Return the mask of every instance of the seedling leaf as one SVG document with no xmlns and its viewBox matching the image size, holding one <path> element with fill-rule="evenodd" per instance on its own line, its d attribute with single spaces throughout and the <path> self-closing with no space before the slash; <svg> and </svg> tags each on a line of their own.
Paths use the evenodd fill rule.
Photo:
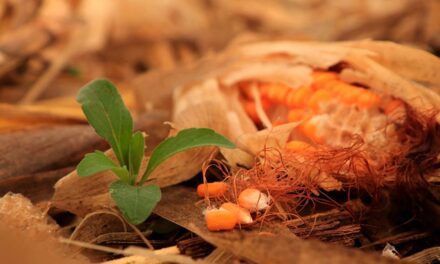
<svg viewBox="0 0 440 264">
<path fill-rule="evenodd" d="M 149 216 L 161 198 L 161 192 L 159 187 L 155 185 L 141 186 L 136 186 L 130 185 L 122 181 L 116 181 L 111 184 L 110 188 L 110 192 L 111 196 L 116 203 L 125 218 L 131 223 L 136 225 L 141 223 L 145 221 Z"/>
<path fill-rule="evenodd" d="M 145 182 L 145 181 L 158 165 L 170 157 L 180 152 L 193 148 L 207 146 L 215 146 L 229 148 L 235 148 L 235 145 L 225 137 L 215 132 L 214 130 L 206 128 L 189 128 L 181 131 L 175 136 L 162 141 L 153 151 L 148 163 L 147 168 L 141 180 L 141 184 Z"/>
<path fill-rule="evenodd" d="M 96 131 L 96 133 L 108 141 L 112 148 L 121 166 L 128 165 L 128 149 L 132 135 L 133 123 L 132 118 L 122 99 L 114 85 L 109 80 L 95 80 L 84 86 L 80 91 L 77 98 L 78 102 L 82 104 L 82 109 L 86 116 L 89 123 Z"/>
<path fill-rule="evenodd" d="M 100 172 L 112 169 L 118 166 L 107 156 L 102 152 L 100 151 L 95 151 L 94 153 L 90 153 L 85 155 L 85 156 L 78 165 L 77 168 L 77 172 L 79 176 L 84 177 L 90 176 Z"/>
<path fill-rule="evenodd" d="M 116 167 L 111 170 L 123 181 L 129 183 L 130 181 L 129 171 L 128 170 L 126 166 L 125 165 L 122 167 Z"/>
<path fill-rule="evenodd" d="M 130 181 L 133 185 L 139 172 L 139 170 L 142 160 L 144 156 L 145 142 L 144 137 L 142 133 L 138 131 L 138 132 L 134 133 L 131 139 L 129 147 L 129 169 L 131 177 Z"/>
</svg>

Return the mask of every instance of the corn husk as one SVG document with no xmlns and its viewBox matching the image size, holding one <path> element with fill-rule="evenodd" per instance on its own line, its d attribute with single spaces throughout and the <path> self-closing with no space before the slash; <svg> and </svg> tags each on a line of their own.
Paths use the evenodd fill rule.
<svg viewBox="0 0 440 264">
<path fill-rule="evenodd" d="M 218 63 L 220 67 L 207 74 L 207 79 L 196 84 L 188 83 L 176 88 L 174 95 L 173 123 L 177 128 L 196 127 L 210 127 L 232 139 L 239 145 L 241 151 L 254 156 L 265 147 L 283 147 L 296 124 L 274 128 L 270 128 L 257 132 L 251 121 L 235 103 L 238 99 L 231 87 L 241 81 L 253 80 L 279 82 L 287 84 L 292 87 L 299 86 L 294 82 L 306 83 L 310 77 L 310 68 L 325 70 L 338 63 L 343 62 L 350 64 L 341 74 L 342 78 L 348 81 L 363 84 L 375 91 L 401 98 L 419 111 L 436 110 L 440 109 L 440 98 L 434 90 L 440 86 L 439 80 L 440 60 L 426 52 L 387 42 L 363 41 L 355 42 L 333 43 L 299 42 L 280 40 L 237 44 L 211 60 L 213 64 Z M 243 160 L 237 160 L 237 154 L 231 164 L 247 164 L 248 157 L 243 153 Z M 209 108 L 212 113 L 203 111 Z M 224 102 L 226 96 L 228 103 Z"/>
<path fill-rule="evenodd" d="M 293 123 L 282 126 L 257 131 L 257 129 L 240 104 L 238 94 L 233 85 L 241 81 L 254 80 L 281 82 L 296 88 L 301 83 L 307 83 L 311 76 L 310 68 L 323 70 L 342 62 L 349 64 L 341 74 L 342 79 L 362 84 L 377 92 L 398 97 L 420 111 L 440 110 L 440 96 L 435 92 L 439 87 L 440 60 L 426 52 L 388 42 L 362 41 L 325 43 L 313 42 L 298 42 L 286 40 L 265 40 L 267 41 L 236 42 L 223 52 L 206 58 L 191 67 L 172 72 L 155 72 L 135 81 L 138 86 L 140 105 L 145 106 L 147 111 L 162 108 L 161 103 L 172 102 L 172 111 L 168 113 L 174 128 L 170 134 L 174 134 L 178 130 L 191 127 L 209 127 L 233 140 L 239 148 L 235 150 L 219 150 L 233 170 L 235 165 L 252 166 L 255 156 L 264 148 L 283 148 L 292 132 L 298 124 Z M 83 215 L 89 211 L 111 206 L 107 186 L 115 178 L 109 173 L 103 173 L 96 177 L 90 178 L 90 182 L 97 180 L 97 184 L 87 184 L 73 172 L 56 184 L 54 200 L 57 206 Z M 212 148 L 202 148 L 180 154 L 161 165 L 151 177 L 152 181 L 163 187 L 179 183 L 192 178 L 201 168 L 203 163 L 217 151 Z M 143 88 L 159 86 L 169 93 L 162 93 L 159 98 L 155 98 L 156 93 Z"/>
</svg>

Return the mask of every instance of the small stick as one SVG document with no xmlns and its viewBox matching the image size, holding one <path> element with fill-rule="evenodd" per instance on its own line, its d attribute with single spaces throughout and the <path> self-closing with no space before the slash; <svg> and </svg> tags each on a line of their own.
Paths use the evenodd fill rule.
<svg viewBox="0 0 440 264">
<path fill-rule="evenodd" d="M 149 249 L 154 250 L 154 248 L 147 238 L 144 235 L 137 227 L 127 222 L 127 223 L 139 236 L 142 240 L 147 246 Z"/>
<path fill-rule="evenodd" d="M 122 255 L 124 255 L 127 253 L 123 250 L 117 249 L 109 247 L 98 245 L 80 241 L 63 238 L 59 238 L 59 240 L 62 244 L 63 243 L 80 247 L 95 250 L 110 253 Z"/>
<path fill-rule="evenodd" d="M 201 263 L 207 263 L 202 261 L 194 261 L 189 257 L 175 254 L 176 250 L 172 247 L 161 250 L 153 250 L 153 251 L 141 248 L 134 247 L 130 247 L 126 249 L 122 250 L 93 244 L 85 242 L 72 240 L 63 238 L 59 238 L 60 242 L 84 248 L 120 255 L 129 256 L 134 257 L 129 259 L 141 260 L 147 263 L 151 263 L 151 259 L 163 260 L 159 263 L 166 262 L 173 262 L 186 264 Z M 126 258 L 122 258 L 121 262 L 118 261 L 114 262 L 106 262 L 109 263 L 126 263 Z"/>
</svg>

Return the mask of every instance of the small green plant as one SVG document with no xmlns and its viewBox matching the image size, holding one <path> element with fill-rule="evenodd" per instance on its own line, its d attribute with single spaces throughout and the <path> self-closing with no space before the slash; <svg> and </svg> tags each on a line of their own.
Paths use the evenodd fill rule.
<svg viewBox="0 0 440 264">
<path fill-rule="evenodd" d="M 145 144 L 143 134 L 138 131 L 133 133 L 133 120 L 115 86 L 109 80 L 95 80 L 83 87 L 80 91 L 77 98 L 88 121 L 98 134 L 109 143 L 117 159 L 117 163 L 100 151 L 87 154 L 77 166 L 77 172 L 79 176 L 84 177 L 90 176 L 100 172 L 110 170 L 120 178 L 111 184 L 110 189 L 111 196 L 127 221 L 133 224 L 139 224 L 147 219 L 161 198 L 160 188 L 156 185 L 144 185 L 151 173 L 164 161 L 175 154 L 192 148 L 206 146 L 216 146 L 228 148 L 235 148 L 234 144 L 221 135 L 208 128 L 191 128 L 180 131 L 175 137 L 170 137 L 159 144 L 152 152 L 147 167 L 140 180 L 137 180 L 144 155 Z"/>
</svg>

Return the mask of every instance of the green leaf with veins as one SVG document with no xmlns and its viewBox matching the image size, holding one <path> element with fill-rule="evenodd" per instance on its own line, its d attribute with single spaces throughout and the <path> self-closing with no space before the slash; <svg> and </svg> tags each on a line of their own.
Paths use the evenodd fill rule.
<svg viewBox="0 0 440 264">
<path fill-rule="evenodd" d="M 81 103 L 83 112 L 86 116 L 89 123 L 95 129 L 96 133 L 108 141 L 112 148 L 121 166 L 126 165 L 128 166 L 128 152 L 130 141 L 132 137 L 133 122 L 130 114 L 116 88 L 109 80 L 95 80 L 84 86 L 80 91 L 77 98 L 78 102 Z"/>
<path fill-rule="evenodd" d="M 154 169 L 164 161 L 176 154 L 192 148 L 207 146 L 215 146 L 227 148 L 235 148 L 235 145 L 225 137 L 215 132 L 214 130 L 206 128 L 191 128 L 182 130 L 175 136 L 162 141 L 153 151 L 149 160 L 146 170 L 141 179 L 141 184 L 145 182 Z"/>
<path fill-rule="evenodd" d="M 125 218 L 131 223 L 136 225 L 141 223 L 145 221 L 149 216 L 161 198 L 161 192 L 159 187 L 155 185 L 143 186 L 136 186 L 130 185 L 122 181 L 116 181 L 111 184 L 110 189 L 110 193 L 112 198 L 116 203 Z"/>
<path fill-rule="evenodd" d="M 114 168 L 119 167 L 111 159 L 102 152 L 100 151 L 95 151 L 94 153 L 90 153 L 85 155 L 85 156 L 78 165 L 77 168 L 77 172 L 79 176 L 83 177 L 90 176 L 103 171 L 110 170 Z"/>
</svg>

